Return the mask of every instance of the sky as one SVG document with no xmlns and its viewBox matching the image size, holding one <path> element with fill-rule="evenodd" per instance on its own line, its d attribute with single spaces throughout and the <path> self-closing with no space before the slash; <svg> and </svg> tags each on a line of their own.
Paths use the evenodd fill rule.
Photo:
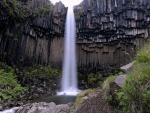
<svg viewBox="0 0 150 113">
<path fill-rule="evenodd" d="M 54 4 L 59 1 L 63 1 L 61 2 L 66 6 L 72 6 L 80 4 L 83 0 L 49 0 Z"/>
</svg>

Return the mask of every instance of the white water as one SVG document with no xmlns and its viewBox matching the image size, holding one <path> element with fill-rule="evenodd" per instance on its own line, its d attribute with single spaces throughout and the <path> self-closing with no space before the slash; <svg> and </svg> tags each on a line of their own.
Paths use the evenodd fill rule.
<svg viewBox="0 0 150 113">
<path fill-rule="evenodd" d="M 61 86 L 62 86 L 61 90 L 63 90 L 57 94 L 59 95 L 64 95 L 62 94 L 69 95 L 75 95 L 79 92 L 77 88 L 77 73 L 76 60 L 75 37 L 75 21 L 73 9 L 74 8 L 70 7 L 68 9 L 66 21 L 65 32 L 65 43 L 64 60 L 63 67 L 62 82 Z"/>
<path fill-rule="evenodd" d="M 1 113 L 15 113 L 15 111 L 20 107 L 15 107 L 7 110 L 1 111 L 0 112 Z"/>
</svg>

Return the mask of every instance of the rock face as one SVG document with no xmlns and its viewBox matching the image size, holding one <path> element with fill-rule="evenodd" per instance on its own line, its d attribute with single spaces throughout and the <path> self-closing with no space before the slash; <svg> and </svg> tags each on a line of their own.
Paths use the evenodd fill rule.
<svg viewBox="0 0 150 113">
<path fill-rule="evenodd" d="M 117 113 L 117 110 L 108 104 L 108 102 L 104 99 L 103 98 L 103 93 L 105 92 L 101 91 L 97 96 L 90 99 L 79 105 L 72 113 Z"/>
<path fill-rule="evenodd" d="M 39 102 L 41 103 L 37 103 L 27 104 L 22 106 L 15 112 L 18 113 L 58 113 L 69 112 L 70 108 L 71 107 L 67 104 L 63 104 L 57 105 L 54 103 L 53 102 L 49 103 L 43 102 Z"/>
<path fill-rule="evenodd" d="M 105 73 L 110 73 L 112 68 L 118 68 L 123 65 L 131 61 L 136 51 L 140 46 L 144 44 L 146 38 L 149 38 L 150 28 L 149 30 L 150 15 L 149 11 L 150 7 L 150 1 L 146 0 L 83 0 L 83 2 L 77 6 L 75 6 L 74 12 L 75 12 L 77 31 L 77 49 L 78 69 L 82 71 L 99 71 L 104 74 Z M 53 66 L 61 68 L 62 65 L 64 41 L 64 31 L 67 8 L 60 2 L 59 2 L 54 5 L 48 0 L 14 0 L 15 2 L 8 0 L 5 2 L 2 0 L 0 3 L 0 60 L 12 65 L 23 66 L 40 64 L 43 65 L 51 64 Z"/>
<path fill-rule="evenodd" d="M 59 2 L 54 5 L 48 0 L 18 0 L 20 1 L 13 0 L 16 2 L 14 3 L 10 0 L 9 0 L 5 2 L 3 1 L 4 0 L 0 1 L 0 60 L 12 65 L 17 65 L 18 67 L 28 65 L 33 65 L 40 64 L 45 65 L 50 64 L 53 66 L 57 67 L 61 67 L 62 63 L 63 51 L 63 45 L 64 27 L 67 8 L 60 2 Z"/>
<path fill-rule="evenodd" d="M 149 27 L 150 19 L 150 15 L 149 11 L 150 7 L 150 1 L 146 0 L 83 0 L 83 2 L 79 5 L 75 7 L 75 13 L 77 29 L 77 50 L 78 62 L 78 66 L 82 70 L 88 70 L 92 69 L 99 70 L 103 71 L 103 69 L 107 70 L 113 67 L 119 67 L 126 64 L 131 61 L 134 55 L 136 50 L 142 45 L 143 45 L 145 39 L 150 37 L 149 35 L 150 31 Z"/>
</svg>

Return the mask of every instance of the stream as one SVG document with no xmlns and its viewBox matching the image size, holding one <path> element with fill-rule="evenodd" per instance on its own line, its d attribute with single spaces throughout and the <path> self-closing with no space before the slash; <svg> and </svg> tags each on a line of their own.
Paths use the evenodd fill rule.
<svg viewBox="0 0 150 113">
<path fill-rule="evenodd" d="M 16 110 L 20 107 L 13 107 L 13 108 L 2 111 L 0 111 L 0 113 L 15 113 L 15 109 Z"/>
</svg>

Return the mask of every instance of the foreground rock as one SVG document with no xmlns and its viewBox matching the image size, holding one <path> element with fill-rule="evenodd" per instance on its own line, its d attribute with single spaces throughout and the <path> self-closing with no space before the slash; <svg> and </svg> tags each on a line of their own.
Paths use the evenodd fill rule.
<svg viewBox="0 0 150 113">
<path fill-rule="evenodd" d="M 27 104 L 22 106 L 15 112 L 18 113 L 64 113 L 62 112 L 68 113 L 70 111 L 70 107 L 73 105 L 69 103 L 70 104 L 63 104 L 57 105 L 53 102 L 48 103 L 44 102 L 39 102 L 41 103 L 37 103 Z"/>
<path fill-rule="evenodd" d="M 87 100 L 83 103 L 78 106 L 72 113 L 117 113 L 117 109 L 115 109 L 115 107 L 109 105 L 107 101 L 104 99 L 103 100 L 104 91 L 101 91 L 98 95 L 92 98 Z"/>
<path fill-rule="evenodd" d="M 126 71 L 130 70 L 134 63 L 135 62 L 132 62 L 128 63 L 128 64 L 121 67 L 120 69 L 124 71 Z"/>
<path fill-rule="evenodd" d="M 114 100 L 114 101 L 118 103 L 117 98 L 117 94 L 116 93 L 120 91 L 121 91 L 123 85 L 125 81 L 127 75 L 125 74 L 123 75 L 116 76 L 118 77 L 110 83 L 110 93 L 112 96 Z"/>
</svg>

